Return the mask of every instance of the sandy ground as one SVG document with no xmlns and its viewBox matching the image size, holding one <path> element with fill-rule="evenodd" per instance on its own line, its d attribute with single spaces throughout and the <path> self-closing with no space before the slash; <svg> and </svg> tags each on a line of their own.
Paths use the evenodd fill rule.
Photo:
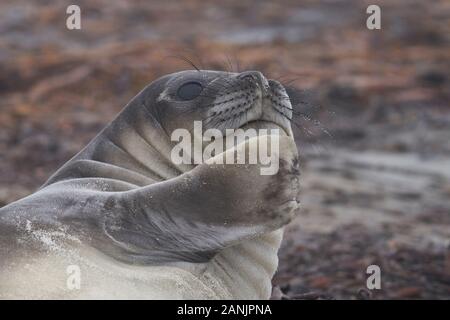
<svg viewBox="0 0 450 320">
<path fill-rule="evenodd" d="M 278 292 L 276 297 L 310 299 L 450 298 L 450 94 L 449 1 L 378 1 L 382 8 L 382 31 L 370 31 L 365 28 L 365 1 L 228 1 L 220 7 L 213 1 L 190 0 L 181 5 L 166 1 L 137 1 L 131 5 L 123 1 L 79 1 L 82 11 L 82 30 L 68 31 L 65 27 L 65 9 L 69 2 L 29 1 L 1 2 L 0 8 L 0 207 L 32 192 L 53 172 L 78 151 L 145 85 L 160 75 L 190 67 L 173 55 L 188 57 L 203 68 L 233 70 L 256 69 L 300 91 L 294 102 L 298 113 L 294 126 L 302 159 L 302 206 L 298 218 L 288 227 L 280 254 L 280 268 L 273 282 L 283 293 Z M 366 267 L 372 264 L 380 265 L 382 275 L 382 290 L 366 290 Z"/>
</svg>

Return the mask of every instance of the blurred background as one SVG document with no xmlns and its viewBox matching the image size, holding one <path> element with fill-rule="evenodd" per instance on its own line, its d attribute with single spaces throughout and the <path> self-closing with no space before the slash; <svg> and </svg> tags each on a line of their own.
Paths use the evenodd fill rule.
<svg viewBox="0 0 450 320">
<path fill-rule="evenodd" d="M 317 299 L 450 298 L 450 40 L 450 2 L 442 0 L 426 1 L 404 0 L 376 1 L 347 0 L 305 1 L 266 1 L 254 0 L 209 1 L 193 0 L 181 1 L 40 1 L 0 1 L 0 207 L 33 192 L 60 166 L 87 144 L 145 85 L 163 74 L 192 68 L 181 59 L 170 57 L 175 55 L 188 58 L 204 69 L 241 70 L 255 69 L 298 90 L 294 128 L 301 156 L 302 180 L 302 206 L 299 216 L 287 229 L 280 254 L 280 267 L 273 281 L 290 298 Z M 78 4 L 81 9 L 82 30 L 67 30 L 66 25 L 66 9 L 69 4 Z M 366 290 L 366 267 L 375 263 L 381 267 L 381 290 Z M 381 6 L 381 30 L 368 30 L 366 9 L 371 3 Z"/>
</svg>

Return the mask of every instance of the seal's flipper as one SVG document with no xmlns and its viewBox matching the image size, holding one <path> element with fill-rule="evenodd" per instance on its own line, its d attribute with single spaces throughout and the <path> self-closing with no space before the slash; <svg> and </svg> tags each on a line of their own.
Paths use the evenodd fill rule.
<svg viewBox="0 0 450 320">
<path fill-rule="evenodd" d="M 241 154 L 256 151 L 260 137 L 256 137 L 208 160 L 194 169 L 175 178 L 148 186 L 117 194 L 116 204 L 121 208 L 113 210 L 122 214 L 109 214 L 105 227 L 108 234 L 130 256 L 137 260 L 143 259 L 147 262 L 176 261 L 205 262 L 220 250 L 244 239 L 278 229 L 291 220 L 298 205 L 297 199 L 298 191 L 298 164 L 295 144 L 290 137 L 279 136 L 279 154 L 280 168 L 275 175 L 261 175 L 261 164 L 214 164 L 218 157 L 226 157 L 227 153 L 234 152 Z"/>
</svg>

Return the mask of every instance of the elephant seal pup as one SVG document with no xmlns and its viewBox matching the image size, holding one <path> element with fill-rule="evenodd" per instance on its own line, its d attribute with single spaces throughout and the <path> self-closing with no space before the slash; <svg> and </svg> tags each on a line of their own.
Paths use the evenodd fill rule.
<svg viewBox="0 0 450 320">
<path fill-rule="evenodd" d="M 0 298 L 69 299 L 99 298 L 112 299 L 268 299 L 271 292 L 271 280 L 278 263 L 277 252 L 282 236 L 282 228 L 293 218 L 298 206 L 298 156 L 291 129 L 292 107 L 286 91 L 278 82 L 266 79 L 260 72 L 252 71 L 233 73 L 213 71 L 183 71 L 159 78 L 141 91 L 108 126 L 101 131 L 84 149 L 64 165 L 35 193 L 0 209 Z M 171 138 L 171 133 L 180 128 L 193 132 L 194 121 L 202 121 L 204 129 L 217 129 L 226 139 L 227 129 L 248 128 L 276 128 L 280 130 L 278 147 L 279 169 L 274 175 L 261 175 L 261 164 L 220 164 L 218 159 L 230 153 L 241 155 L 254 149 L 263 136 L 256 136 L 213 155 L 200 164 L 176 164 L 170 155 L 176 143 Z M 190 157 L 199 153 L 197 148 Z"/>
</svg>

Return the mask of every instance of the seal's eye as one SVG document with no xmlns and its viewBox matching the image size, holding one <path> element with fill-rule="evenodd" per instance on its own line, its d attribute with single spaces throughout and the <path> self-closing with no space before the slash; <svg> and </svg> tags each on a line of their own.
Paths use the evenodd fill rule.
<svg viewBox="0 0 450 320">
<path fill-rule="evenodd" d="M 178 88 L 177 95 L 183 100 L 191 100 L 199 96 L 203 89 L 203 87 L 200 83 L 196 82 L 189 82 L 184 84 Z"/>
</svg>

